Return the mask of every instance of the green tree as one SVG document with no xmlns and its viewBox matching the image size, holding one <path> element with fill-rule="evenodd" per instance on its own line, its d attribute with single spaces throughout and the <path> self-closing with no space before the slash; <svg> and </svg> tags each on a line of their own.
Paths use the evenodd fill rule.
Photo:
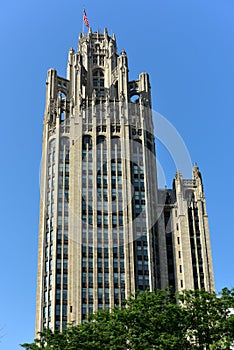
<svg viewBox="0 0 234 350">
<path fill-rule="evenodd" d="M 187 329 L 186 334 L 190 342 L 192 349 L 230 349 L 230 347 L 234 342 L 234 315 L 232 315 L 230 311 L 234 306 L 234 289 L 230 290 L 226 288 L 222 290 L 221 295 L 217 297 L 216 292 L 210 293 L 202 290 L 190 291 L 183 291 L 178 297 L 183 306 L 185 318 L 184 322 Z"/>
<path fill-rule="evenodd" d="M 184 311 L 176 301 L 175 296 L 168 290 L 167 291 L 159 290 L 153 293 L 146 291 L 130 297 L 126 302 L 126 314 L 125 321 L 128 343 L 128 348 L 134 350 L 157 349 L 164 350 L 185 348 L 189 345 L 187 340 L 183 336 L 186 330 L 183 321 L 184 317 L 183 316 Z"/>
<path fill-rule="evenodd" d="M 173 295 L 170 290 L 157 290 L 153 292 L 146 291 L 132 296 L 124 302 L 122 307 L 117 307 L 112 310 L 101 310 L 92 316 L 84 324 L 77 326 L 72 325 L 62 332 L 48 330 L 44 330 L 32 344 L 25 344 L 21 346 L 27 350 L 37 350 L 41 349 L 52 350 L 143 350 L 151 349 L 162 350 L 189 350 L 204 349 L 214 350 L 229 349 L 234 340 L 234 315 L 230 315 L 230 309 L 234 307 L 234 290 L 223 289 L 221 295 L 217 297 L 215 293 L 210 293 L 203 291 L 185 291 Z"/>
<path fill-rule="evenodd" d="M 44 329 L 43 331 L 38 334 L 38 338 L 34 340 L 34 342 L 30 344 L 27 343 L 20 345 L 27 350 L 37 350 L 42 349 L 49 350 L 53 349 L 54 350 L 63 350 L 67 349 L 68 341 L 66 331 L 61 332 L 61 333 L 57 331 L 53 331 L 49 329 Z"/>
</svg>

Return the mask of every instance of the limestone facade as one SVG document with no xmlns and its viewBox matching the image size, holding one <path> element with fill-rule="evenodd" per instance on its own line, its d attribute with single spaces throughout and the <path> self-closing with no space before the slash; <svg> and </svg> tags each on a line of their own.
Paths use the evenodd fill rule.
<svg viewBox="0 0 234 350">
<path fill-rule="evenodd" d="M 46 102 L 43 133 L 38 264 L 36 333 L 46 327 L 62 330 L 70 322 L 80 323 L 91 313 L 103 308 L 112 308 L 136 290 L 163 288 L 170 285 L 176 289 L 189 288 L 204 288 L 208 290 L 214 289 L 208 222 L 200 172 L 195 165 L 192 180 L 184 180 L 180 174 L 175 175 L 173 190 L 158 190 L 154 133 L 151 108 L 151 97 L 149 77 L 147 73 L 142 73 L 135 81 L 129 81 L 127 56 L 124 50 L 118 56 L 115 35 L 109 36 L 105 28 L 104 33 L 92 32 L 90 28 L 87 35 L 80 34 L 77 53 L 72 48 L 68 55 L 67 78 L 60 77 L 55 69 L 49 70 L 46 83 Z"/>
</svg>

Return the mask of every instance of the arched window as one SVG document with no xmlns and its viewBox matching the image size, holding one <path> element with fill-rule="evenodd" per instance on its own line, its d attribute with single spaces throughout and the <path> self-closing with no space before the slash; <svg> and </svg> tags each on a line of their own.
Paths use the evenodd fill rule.
<svg viewBox="0 0 234 350">
<path fill-rule="evenodd" d="M 105 143 L 106 139 L 105 136 L 101 135 L 97 137 L 97 144 Z"/>
<path fill-rule="evenodd" d="M 92 155 L 92 137 L 88 135 L 83 135 L 83 139 L 82 152 L 82 159 L 85 159 L 88 155 L 91 159 Z"/>
<path fill-rule="evenodd" d="M 60 97 L 63 99 L 66 99 L 67 98 L 66 94 L 63 90 L 59 90 Z"/>
<path fill-rule="evenodd" d="M 91 149 L 92 147 L 92 137 L 89 135 L 83 135 L 83 149 L 86 149 L 87 147 L 88 144 L 88 149 Z"/>
<path fill-rule="evenodd" d="M 139 103 L 139 95 L 137 93 L 133 93 L 135 94 L 130 95 L 130 102 L 135 103 Z"/>
<path fill-rule="evenodd" d="M 103 97 L 104 95 L 104 87 L 105 85 L 104 72 L 100 69 L 93 71 L 93 88 L 96 92 L 97 97 Z"/>
</svg>

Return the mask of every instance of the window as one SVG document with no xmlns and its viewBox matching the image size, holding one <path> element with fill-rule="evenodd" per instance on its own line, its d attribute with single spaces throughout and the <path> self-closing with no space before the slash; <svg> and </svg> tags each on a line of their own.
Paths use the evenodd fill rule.
<svg viewBox="0 0 234 350">
<path fill-rule="evenodd" d="M 56 305 L 56 316 L 60 316 L 60 305 Z"/>
<path fill-rule="evenodd" d="M 89 283 L 93 283 L 93 273 L 89 273 L 89 276 L 88 277 Z"/>
<path fill-rule="evenodd" d="M 61 293 L 60 289 L 57 289 L 56 292 L 56 300 L 60 300 L 60 297 Z"/>
<path fill-rule="evenodd" d="M 108 268 L 108 258 L 104 258 L 104 268 Z"/>
<path fill-rule="evenodd" d="M 97 216 L 97 224 L 99 227 L 102 223 L 102 217 L 99 213 Z"/>
<path fill-rule="evenodd" d="M 83 272 L 82 275 L 82 282 L 85 283 L 86 283 L 86 272 Z"/>
<path fill-rule="evenodd" d="M 113 226 L 116 226 L 117 224 L 117 215 L 113 214 L 112 217 L 112 222 Z"/>
<path fill-rule="evenodd" d="M 118 273 L 114 273 L 114 284 L 118 284 Z"/>
<path fill-rule="evenodd" d="M 48 316 L 50 319 L 51 315 L 51 305 L 49 305 L 48 310 Z"/>
<path fill-rule="evenodd" d="M 106 214 L 104 214 L 104 225 L 108 225 L 108 215 Z"/>
<path fill-rule="evenodd" d="M 67 300 L 67 290 L 63 290 L 63 299 L 64 301 Z"/>
<path fill-rule="evenodd" d="M 48 276 L 45 276 L 44 279 L 44 286 L 47 287 L 48 283 Z"/>
<path fill-rule="evenodd" d="M 50 234 L 50 241 L 53 241 L 53 231 L 51 231 Z"/>
<path fill-rule="evenodd" d="M 92 314 L 93 312 L 93 305 L 90 304 L 89 307 L 89 314 Z"/>
<path fill-rule="evenodd" d="M 63 317 L 66 317 L 67 315 L 67 305 L 63 305 L 62 308 L 62 313 Z"/>
<path fill-rule="evenodd" d="M 97 97 L 103 97 L 104 95 L 104 74 L 102 70 L 100 69 L 96 70 L 95 70 L 93 74 L 93 87 L 96 92 Z"/>
<path fill-rule="evenodd" d="M 86 304 L 82 304 L 82 314 L 85 315 L 86 313 Z"/>
<path fill-rule="evenodd" d="M 98 288 L 98 299 L 102 299 L 103 295 L 103 292 L 102 288 Z"/>
<path fill-rule="evenodd" d="M 57 259 L 57 269 L 60 270 L 61 268 L 61 259 Z"/>
<path fill-rule="evenodd" d="M 66 284 L 67 284 L 67 276 L 66 272 L 63 276 L 63 283 Z"/>
<path fill-rule="evenodd" d="M 98 273 L 98 283 L 102 283 L 102 273 Z"/>
<path fill-rule="evenodd" d="M 68 269 L 68 260 L 66 259 L 64 259 L 63 263 L 64 269 Z"/>
</svg>

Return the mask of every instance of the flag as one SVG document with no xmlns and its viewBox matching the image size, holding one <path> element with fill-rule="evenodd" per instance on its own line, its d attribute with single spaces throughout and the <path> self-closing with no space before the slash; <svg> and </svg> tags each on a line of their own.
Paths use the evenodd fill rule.
<svg viewBox="0 0 234 350">
<path fill-rule="evenodd" d="M 86 12 L 84 9 L 83 18 L 84 22 L 87 27 L 90 27 L 86 13 Z"/>
</svg>

